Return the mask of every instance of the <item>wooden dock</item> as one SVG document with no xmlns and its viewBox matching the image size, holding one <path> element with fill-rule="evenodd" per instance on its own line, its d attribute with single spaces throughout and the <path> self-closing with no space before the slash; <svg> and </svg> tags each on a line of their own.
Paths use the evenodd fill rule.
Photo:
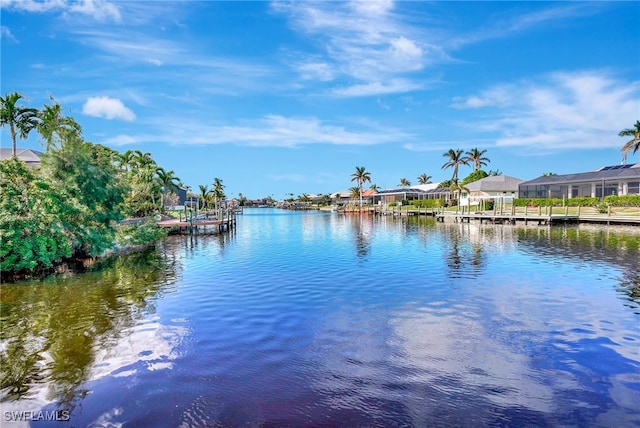
<svg viewBox="0 0 640 428">
<path fill-rule="evenodd" d="M 631 225 L 640 226 L 640 216 L 617 214 L 611 212 L 599 214 L 589 213 L 580 213 L 579 208 L 577 213 L 570 213 L 566 207 L 560 213 L 539 207 L 535 209 L 526 209 L 522 212 L 517 212 L 514 208 L 506 212 L 497 210 L 493 211 L 481 211 L 475 212 L 467 210 L 455 211 L 446 211 L 442 208 L 428 209 L 414 209 L 404 210 L 396 209 L 376 210 L 375 215 L 396 216 L 432 216 L 438 221 L 469 222 L 473 220 L 482 223 L 509 224 L 523 223 L 526 225 L 530 224 L 549 225 L 575 223 L 587 223 L 613 225 Z"/>
<path fill-rule="evenodd" d="M 505 214 L 463 213 L 452 213 L 447 212 L 434 215 L 437 221 L 445 221 L 445 219 L 451 219 L 455 222 L 469 222 L 472 220 L 478 221 L 482 224 L 484 222 L 498 224 L 515 224 L 522 221 L 526 225 L 530 223 L 536 223 L 539 225 L 549 225 L 561 223 L 577 223 L 581 219 L 576 215 L 571 215 L 559 214 L 545 215 Z"/>
<path fill-rule="evenodd" d="M 221 211 L 217 216 L 213 217 L 207 215 L 199 216 L 193 216 L 182 219 L 183 218 L 163 220 L 157 223 L 159 227 L 170 228 L 174 229 L 179 233 L 185 233 L 192 234 L 199 231 L 203 231 L 212 230 L 206 228 L 213 226 L 215 231 L 219 233 L 233 229 L 236 227 L 236 213 L 232 211 Z"/>
</svg>

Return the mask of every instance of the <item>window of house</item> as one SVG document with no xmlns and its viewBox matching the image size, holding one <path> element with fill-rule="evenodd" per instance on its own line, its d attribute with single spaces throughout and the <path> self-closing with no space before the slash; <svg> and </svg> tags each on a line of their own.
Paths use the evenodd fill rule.
<svg viewBox="0 0 640 428">
<path fill-rule="evenodd" d="M 628 185 L 627 193 L 630 195 L 633 194 L 640 194 L 640 182 L 629 182 Z"/>
</svg>

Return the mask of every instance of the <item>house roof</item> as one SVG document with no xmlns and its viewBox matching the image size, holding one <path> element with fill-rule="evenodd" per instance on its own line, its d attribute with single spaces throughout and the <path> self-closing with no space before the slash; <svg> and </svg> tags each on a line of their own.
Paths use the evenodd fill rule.
<svg viewBox="0 0 640 428">
<path fill-rule="evenodd" d="M 498 176 L 489 176 L 479 180 L 470 183 L 465 186 L 470 192 L 478 191 L 485 192 L 498 191 L 502 192 L 507 191 L 517 191 L 519 184 L 525 181 L 521 179 L 504 175 Z"/>
<path fill-rule="evenodd" d="M 42 152 L 30 149 L 16 148 L 16 155 L 19 160 L 23 161 L 27 164 L 40 164 Z M 0 148 L 0 160 L 10 159 L 13 155 L 13 148 Z"/>
<path fill-rule="evenodd" d="M 588 182 L 623 179 L 640 179 L 640 163 L 629 164 L 606 166 L 590 172 L 548 176 L 542 176 L 532 180 L 521 183 L 521 185 L 538 185 L 565 184 L 583 182 Z"/>
</svg>

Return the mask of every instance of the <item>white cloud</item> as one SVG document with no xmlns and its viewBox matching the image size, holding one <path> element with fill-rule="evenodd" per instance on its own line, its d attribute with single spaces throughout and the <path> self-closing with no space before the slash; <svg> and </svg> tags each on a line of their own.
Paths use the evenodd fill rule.
<svg viewBox="0 0 640 428">
<path fill-rule="evenodd" d="M 310 80 L 329 81 L 334 79 L 334 73 L 331 66 L 327 63 L 323 62 L 307 62 L 309 63 L 304 63 L 297 66 L 297 69 L 301 76 L 305 80 Z"/>
<path fill-rule="evenodd" d="M 116 22 L 121 21 L 121 16 L 119 7 L 113 3 L 103 0 L 80 0 L 76 1 L 62 0 L 46 0 L 42 1 L 28 0 L 2 0 L 2 6 L 11 9 L 33 13 L 42 13 L 55 12 L 59 11 L 65 14 L 73 13 L 90 16 L 99 21 L 105 21 L 110 19 Z"/>
<path fill-rule="evenodd" d="M 387 82 L 371 82 L 362 84 L 358 84 L 342 88 L 337 88 L 332 91 L 332 94 L 342 97 L 357 97 L 378 95 L 398 93 L 404 93 L 424 89 L 423 84 L 406 79 L 394 79 Z"/>
<path fill-rule="evenodd" d="M 257 119 L 242 121 L 238 124 L 222 125 L 213 125 L 201 120 L 178 118 L 159 118 L 149 124 L 158 133 L 141 135 L 120 135 L 102 140 L 103 144 L 116 145 L 155 143 L 162 143 L 174 145 L 197 145 L 236 144 L 255 147 L 277 147 L 292 148 L 310 144 L 355 145 L 361 146 L 405 141 L 413 137 L 406 132 L 388 127 L 381 127 L 374 123 L 358 123 L 352 122 L 349 126 L 327 123 L 315 117 L 287 117 L 279 115 L 268 115 Z M 173 123 L 180 123 L 175 127 Z"/>
<path fill-rule="evenodd" d="M 83 114 L 91 116 L 100 117 L 108 119 L 120 119 L 128 121 L 132 121 L 136 118 L 135 114 L 118 99 L 111 98 L 106 96 L 100 97 L 92 97 L 87 100 L 83 107 Z"/>
<path fill-rule="evenodd" d="M 472 124 L 478 132 L 488 132 L 497 134 L 496 142 L 497 146 L 522 146 L 537 150 L 554 150 L 620 147 L 622 143 L 617 135 L 620 130 L 628 127 L 637 120 L 640 109 L 640 81 L 629 82 L 615 79 L 604 72 L 588 71 L 584 72 L 562 72 L 546 75 L 536 81 L 519 82 L 492 88 L 478 96 L 471 96 L 454 100 L 453 106 L 473 108 L 492 107 L 496 110 L 489 119 Z"/>
<path fill-rule="evenodd" d="M 413 87 L 421 86 L 416 82 L 406 84 L 410 79 L 406 74 L 422 70 L 431 61 L 437 60 L 442 54 L 441 50 L 420 40 L 420 30 L 403 21 L 399 14 L 394 12 L 394 3 L 390 1 L 379 2 L 363 1 L 349 2 L 336 2 L 314 3 L 308 2 L 289 4 L 275 3 L 273 9 L 287 15 L 293 28 L 313 38 L 321 47 L 317 55 L 318 59 L 310 64 L 325 64 L 322 68 L 295 67 L 305 81 L 313 78 L 325 81 L 341 77 L 349 79 L 350 83 L 347 89 L 340 89 L 334 92 L 342 96 L 372 96 L 394 92 L 404 92 L 408 86 Z M 400 81 L 406 82 L 401 85 L 395 83 Z M 330 69 L 326 64 L 331 64 Z"/>
<path fill-rule="evenodd" d="M 8 27 L 4 26 L 0 26 L 0 38 L 4 39 L 8 39 L 14 42 L 15 43 L 19 43 L 18 41 L 13 35 Z"/>
<path fill-rule="evenodd" d="M 107 2 L 106 0 L 81 0 L 78 2 L 70 4 L 68 10 L 73 13 L 77 13 L 90 16 L 99 21 L 105 21 L 111 19 L 116 22 L 121 22 L 121 16 L 119 8 L 115 4 Z"/>
</svg>

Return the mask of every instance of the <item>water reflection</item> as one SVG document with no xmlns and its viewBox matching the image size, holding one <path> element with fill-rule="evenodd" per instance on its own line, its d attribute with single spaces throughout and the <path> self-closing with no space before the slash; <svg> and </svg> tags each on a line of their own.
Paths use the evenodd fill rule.
<svg viewBox="0 0 640 428">
<path fill-rule="evenodd" d="M 2 337 L 20 360 L 36 359 L 12 370 L 24 391 L 4 392 L 4 401 L 25 408 L 25 402 L 46 388 L 45 410 L 69 396 L 76 406 L 71 418 L 74 426 L 108 425 L 185 426 L 624 426 L 640 422 L 636 403 L 640 372 L 637 285 L 640 234 L 585 229 L 437 223 L 426 218 L 382 218 L 353 215 L 256 211 L 247 210 L 236 231 L 227 236 L 205 235 L 173 237 L 165 241 L 150 261 L 142 260 L 132 269 L 76 277 L 83 286 L 55 280 L 48 289 L 42 283 L 14 289 L 1 303 L 14 309 L 8 319 L 14 330 Z M 46 317 L 27 316 L 25 324 L 19 314 L 40 306 L 49 306 Z M 80 314 L 65 313 L 64 305 L 77 305 Z M 59 354 L 78 361 L 65 365 Z M 62 326 L 54 323 L 56 314 L 63 314 Z M 55 379 L 52 374 L 54 357 L 59 368 Z M 40 298 L 49 291 L 61 296 Z"/>
<path fill-rule="evenodd" d="M 2 328 L 0 335 L 0 354 L 2 361 L 2 402 L 31 399 L 53 401 L 67 409 L 90 392 L 82 385 L 93 376 L 92 369 L 102 354 L 112 352 L 122 339 L 133 330 L 140 319 L 155 312 L 155 301 L 172 290 L 171 286 L 176 280 L 179 263 L 175 253 L 152 250 L 146 252 L 122 256 L 109 261 L 98 270 L 75 276 L 53 277 L 37 283 L 3 284 L 1 297 Z"/>
</svg>

